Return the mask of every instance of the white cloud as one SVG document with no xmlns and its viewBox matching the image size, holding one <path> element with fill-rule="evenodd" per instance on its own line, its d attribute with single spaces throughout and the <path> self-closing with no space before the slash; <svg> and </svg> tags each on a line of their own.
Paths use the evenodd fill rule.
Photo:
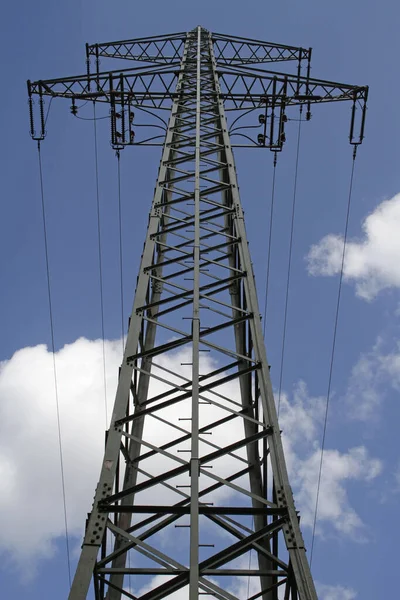
<svg viewBox="0 0 400 600">
<path fill-rule="evenodd" d="M 352 369 L 345 397 L 350 416 L 357 420 L 366 421 L 372 419 L 377 420 L 377 410 L 390 389 L 400 391 L 400 346 L 398 343 L 395 348 L 388 352 L 384 351 L 382 339 L 378 338 L 371 351 L 366 353 L 361 354 L 359 359 Z"/>
<path fill-rule="evenodd" d="M 344 587 L 340 585 L 334 586 L 327 585 L 321 584 L 317 584 L 317 589 L 319 596 L 320 600 L 353 600 L 357 597 L 357 593 L 353 589 Z"/>
<path fill-rule="evenodd" d="M 398 233 L 400 226 L 400 193 L 391 198 L 379 204 L 373 212 L 366 217 L 362 224 L 363 236 L 360 240 L 347 241 L 344 269 L 344 279 L 355 283 L 357 295 L 367 300 L 371 300 L 381 291 L 388 288 L 400 288 L 400 269 L 399 265 L 400 247 L 400 237 Z M 331 276 L 339 273 L 341 267 L 343 247 L 343 239 L 341 235 L 329 234 L 322 238 L 318 244 L 312 246 L 307 257 L 309 274 Z"/>
<path fill-rule="evenodd" d="M 400 491 L 400 462 L 399 462 L 396 468 L 394 473 L 395 489 L 398 494 Z"/>
<path fill-rule="evenodd" d="M 136 595 L 139 597 L 161 585 L 172 578 L 172 576 L 166 576 L 158 575 L 151 578 L 149 582 L 138 590 L 132 590 L 132 594 Z M 166 597 L 170 600 L 188 600 L 188 586 L 184 586 L 183 588 L 174 592 Z"/>
<path fill-rule="evenodd" d="M 318 528 L 329 522 L 337 532 L 351 536 L 356 540 L 364 540 L 364 525 L 357 513 L 350 504 L 346 490 L 346 482 L 352 480 L 368 483 L 381 473 L 381 462 L 370 457 L 364 446 L 350 449 L 347 453 L 341 453 L 336 450 L 325 450 L 324 455 L 318 509 Z M 302 509 L 302 521 L 304 525 L 312 526 L 314 518 L 317 485 L 321 454 L 319 448 L 303 461 L 296 461 L 293 483 L 298 489 L 296 496 L 299 505 Z"/>
<path fill-rule="evenodd" d="M 283 439 L 286 457 L 291 475 L 291 482 L 294 488 L 296 503 L 300 509 L 303 526 L 312 527 L 314 518 L 318 478 L 321 455 L 320 441 L 322 420 L 325 408 L 325 398 L 311 398 L 303 381 L 294 388 L 293 401 L 289 402 L 286 396 L 282 397 L 280 425 L 283 431 Z M 318 529 L 320 533 L 328 523 L 337 533 L 349 535 L 358 540 L 362 539 L 365 527 L 357 513 L 350 503 L 346 490 L 346 482 L 351 480 L 368 483 L 380 474 L 382 466 L 380 461 L 370 457 L 367 450 L 363 445 L 343 453 L 333 449 L 324 449 L 323 465 L 318 510 Z"/>
<path fill-rule="evenodd" d="M 0 497 L 0 549 L 15 562 L 23 561 L 28 570 L 35 567 L 38 560 L 54 555 L 54 541 L 64 535 L 63 509 L 52 354 L 42 345 L 17 351 L 12 358 L 0 364 L 0 472 L 3 476 Z M 69 536 L 80 538 L 97 483 L 104 444 L 105 419 L 102 352 L 102 342 L 80 339 L 56 352 L 56 359 Z M 105 341 L 108 397 L 108 416 L 111 414 L 121 356 L 121 342 Z M 156 445 L 160 445 L 176 437 L 177 431 L 152 418 L 147 418 L 143 437 Z M 227 445 L 243 437 L 243 428 L 236 418 L 226 427 L 219 427 L 206 439 L 219 445 Z M 190 399 L 180 403 L 179 414 L 174 405 L 157 413 L 164 419 L 187 429 L 187 422 L 179 422 L 179 418 L 190 415 Z M 190 366 L 182 367 L 181 362 L 189 363 L 187 355 L 178 352 L 171 358 L 159 358 L 158 363 L 181 375 L 190 377 Z M 172 459 L 158 455 L 147 461 L 146 468 L 153 476 L 175 466 Z M 212 473 L 222 477 L 243 468 L 243 462 L 237 469 L 233 455 L 215 462 Z M 201 414 L 200 427 L 227 415 L 223 409 L 211 405 Z M 172 489 L 161 488 L 164 503 L 175 502 L 183 499 Z M 237 396 L 236 384 L 227 384 L 218 388 L 218 392 L 232 398 Z M 163 393 L 168 388 L 164 383 L 152 381 L 149 394 Z M 220 500 L 234 493 L 224 485 L 212 497 Z M 155 489 L 138 494 L 142 503 L 148 503 Z M 208 358 L 203 358 L 202 372 L 211 371 L 212 365 Z M 170 480 L 171 485 L 188 483 L 182 475 L 179 481 Z M 216 482 L 206 478 L 205 488 Z M 245 449 L 236 451 L 237 456 L 244 456 Z M 183 449 L 191 446 L 186 442 L 179 446 Z M 214 446 L 207 446 L 207 453 L 215 450 Z M 176 375 L 176 384 L 183 383 Z M 245 483 L 239 479 L 235 483 L 240 485 Z M 148 478 L 141 474 L 140 480 Z"/>
<path fill-rule="evenodd" d="M 37 559 L 53 555 L 53 541 L 64 533 L 59 454 L 52 356 L 44 345 L 20 350 L 0 366 L 0 471 L 3 475 L 0 497 L 0 548 L 13 558 L 33 567 Z M 59 351 L 56 356 L 67 497 L 69 531 L 71 535 L 80 535 L 99 472 L 99 460 L 104 444 L 105 415 L 102 370 L 102 347 L 99 342 L 80 339 Z M 115 387 L 120 351 L 116 344 L 107 341 L 108 377 L 109 390 Z"/>
<path fill-rule="evenodd" d="M 21 349 L 11 359 L 0 365 L 0 469 L 2 485 L 0 496 L 0 550 L 14 561 L 24 562 L 24 566 L 34 568 L 38 560 L 53 556 L 54 542 L 64 535 L 57 426 L 55 405 L 52 356 L 45 346 Z M 96 485 L 104 443 L 105 420 L 102 363 L 102 342 L 81 339 L 61 349 L 56 355 L 69 529 L 70 535 L 80 538 Z M 287 456 L 298 507 L 303 512 L 302 523 L 309 526 L 315 499 L 316 480 L 320 453 L 318 440 L 324 407 L 324 398 L 311 398 L 304 383 L 300 382 L 294 391 L 292 401 L 282 396 L 281 419 Z M 346 494 L 346 482 L 351 479 L 366 483 L 379 474 L 380 462 L 370 457 L 362 446 L 342 454 L 334 450 L 326 450 L 320 508 L 321 527 L 329 523 L 337 532 L 353 535 L 362 525 Z M 121 354 L 121 342 L 105 342 L 108 387 L 110 415 Z M 244 434 L 235 421 L 219 429 L 208 440 L 224 445 L 238 439 Z M 153 419 L 147 419 L 147 435 L 157 445 L 171 438 L 171 431 Z M 165 360 L 165 364 L 172 372 L 189 375 L 190 370 L 181 367 L 185 355 L 177 354 Z M 231 463 L 237 459 L 231 457 L 217 461 L 213 472 L 221 476 L 234 470 Z M 178 415 L 174 406 L 164 410 L 163 417 L 178 423 L 178 418 L 184 416 L 185 407 L 183 403 Z M 204 413 L 203 424 L 220 417 L 221 409 L 209 405 Z M 158 456 L 151 465 L 152 475 L 163 471 L 165 464 Z M 218 390 L 231 398 L 238 397 L 234 383 Z M 163 501 L 168 502 L 178 492 L 163 490 Z M 222 488 L 219 493 L 232 495 L 233 491 Z M 157 383 L 157 391 L 164 391 L 164 384 Z M 204 362 L 205 368 L 211 368 L 211 363 Z"/>
</svg>

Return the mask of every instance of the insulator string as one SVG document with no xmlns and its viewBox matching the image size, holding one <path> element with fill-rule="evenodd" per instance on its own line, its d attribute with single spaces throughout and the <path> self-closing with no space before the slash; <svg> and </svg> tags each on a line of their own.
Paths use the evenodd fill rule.
<svg viewBox="0 0 400 600">
<path fill-rule="evenodd" d="M 120 273 L 120 288 L 121 310 L 121 326 L 122 354 L 124 351 L 124 341 L 125 327 L 124 304 L 123 274 L 123 254 L 122 231 L 122 216 L 121 193 L 121 177 L 120 156 L 120 152 L 118 149 L 116 153 L 117 159 L 117 165 L 118 187 L 118 208 L 119 230 L 119 251 Z"/>
</svg>

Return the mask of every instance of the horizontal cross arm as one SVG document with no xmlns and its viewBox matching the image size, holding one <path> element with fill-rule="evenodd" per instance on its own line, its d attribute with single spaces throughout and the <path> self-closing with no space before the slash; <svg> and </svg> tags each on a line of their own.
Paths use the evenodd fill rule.
<svg viewBox="0 0 400 600">
<path fill-rule="evenodd" d="M 89 45 L 86 46 L 87 57 L 94 56 L 97 60 L 101 57 L 115 58 L 146 62 L 151 62 L 159 64 L 169 64 L 172 62 L 180 61 L 187 33 L 178 33 L 174 34 L 115 41 Z"/>
<path fill-rule="evenodd" d="M 273 62 L 296 61 L 300 63 L 304 60 L 309 61 L 311 58 L 311 49 L 307 49 L 299 47 L 272 43 L 263 41 L 228 35 L 213 33 L 212 38 L 215 56 L 218 65 L 225 64 L 256 64 Z"/>
</svg>

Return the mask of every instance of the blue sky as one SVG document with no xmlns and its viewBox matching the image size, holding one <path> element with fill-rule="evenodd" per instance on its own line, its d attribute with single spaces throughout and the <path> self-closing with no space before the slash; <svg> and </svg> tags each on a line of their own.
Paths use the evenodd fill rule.
<svg viewBox="0 0 400 600">
<path fill-rule="evenodd" d="M 36 147 L 29 137 L 26 80 L 84 73 L 84 44 L 193 29 L 198 23 L 211 30 L 313 48 L 313 77 L 371 86 L 365 141 L 358 154 L 349 232 L 351 243 L 346 264 L 326 446 L 330 473 L 325 488 L 339 501 L 339 517 L 327 502 L 315 548 L 313 574 L 321 586 L 321 600 L 368 600 L 396 594 L 396 539 L 400 531 L 397 508 L 400 496 L 400 456 L 397 433 L 400 362 L 398 236 L 400 193 L 397 101 L 400 83 L 397 74 L 398 9 L 394 1 L 382 2 L 378 10 L 373 0 L 346 2 L 222 2 L 206 0 L 196 3 L 173 0 L 139 5 L 125 1 L 72 1 L 60 5 L 44 0 L 38 3 L 20 2 L 4 6 L 0 40 L 3 58 L 1 174 L 3 197 L 0 225 L 0 276 L 2 284 L 0 320 L 0 408 L 2 412 L 0 447 L 3 492 L 0 499 L 0 550 L 4 552 L 0 577 L 4 597 L 35 599 L 67 596 L 68 584 L 62 534 L 59 478 L 55 461 L 46 463 L 46 457 L 53 454 L 55 435 L 49 391 L 42 386 L 50 367 L 46 350 L 22 350 L 50 343 Z M 312 470 L 322 430 L 319 408 L 326 393 L 338 279 L 335 252 L 343 232 L 352 153 L 347 139 L 351 107 L 332 105 L 314 108 L 312 121 L 303 125 L 300 155 L 296 218 L 283 387 L 288 404 L 284 412 L 288 434 L 296 414 L 304 425 L 303 468 Z M 94 341 L 101 336 L 99 300 L 92 123 L 72 118 L 68 102 L 53 101 L 42 151 L 48 216 L 56 349 L 71 345 L 60 358 L 67 383 L 61 403 L 71 464 L 80 457 L 73 438 L 74 427 L 82 427 L 77 382 L 88 387 L 83 375 L 100 361 L 99 344 L 75 343 L 79 337 Z M 296 124 L 289 124 L 286 147 L 278 163 L 267 332 L 267 347 L 274 386 L 278 384 L 296 138 Z M 159 159 L 159 149 L 126 149 L 122 158 L 122 180 L 125 310 L 131 303 Z M 99 122 L 101 203 L 104 273 L 105 337 L 111 341 L 121 335 L 118 260 L 118 234 L 116 162 L 108 143 L 108 122 Z M 239 181 L 260 299 L 263 305 L 272 157 L 268 151 L 236 152 Z M 95 482 L 104 421 L 101 405 L 88 411 L 97 426 L 79 430 L 88 437 L 91 456 L 85 464 Z M 93 493 L 85 487 L 79 496 L 70 491 L 71 530 L 77 533 L 72 549 L 79 545 L 79 525 L 90 505 Z M 120 346 L 107 344 L 110 403 Z M 357 514 L 357 524 L 346 528 L 342 517 Z M 297 491 L 307 513 L 307 498 L 300 480 Z M 102 391 L 89 385 L 95 404 Z M 310 542 L 310 528 L 304 527 L 306 542 Z M 314 245 L 311 263 L 305 259 Z M 384 573 L 384 590 L 377 574 Z"/>
</svg>

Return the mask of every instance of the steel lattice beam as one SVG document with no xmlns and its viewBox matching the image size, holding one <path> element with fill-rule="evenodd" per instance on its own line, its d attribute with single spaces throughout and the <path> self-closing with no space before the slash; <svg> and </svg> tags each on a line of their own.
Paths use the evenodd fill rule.
<svg viewBox="0 0 400 600">
<path fill-rule="evenodd" d="M 263 337 L 256 292 L 225 109 L 227 104 L 236 109 L 249 105 L 265 108 L 265 119 L 275 131 L 264 145 L 277 150 L 282 148 L 286 107 L 341 99 L 363 103 L 360 135 L 350 141 L 362 142 L 367 88 L 315 80 L 299 72 L 303 57 L 309 62 L 311 51 L 211 33 L 199 27 L 189 33 L 87 46 L 88 56 L 96 55 L 96 72 L 77 77 L 28 83 L 29 95 L 39 94 L 41 130 L 36 139 L 44 137 L 43 96 L 48 95 L 110 102 L 114 146 L 123 148 L 131 125 L 131 106 L 171 106 L 141 263 L 114 407 L 99 479 L 69 600 L 85 600 L 92 579 L 96 600 L 160 600 L 186 588 L 189 600 L 198 600 L 200 593 L 222 600 L 239 600 L 232 591 L 232 579 L 257 578 L 259 589 L 252 599 L 277 600 L 280 587 L 286 600 L 317 600 L 287 473 Z M 156 65 L 102 74 L 98 68 L 99 56 L 152 62 Z M 299 66 L 295 76 L 257 70 L 253 63 L 295 59 Z M 254 550 L 258 567 L 243 567 L 243 558 Z M 163 543 L 176 537 L 181 526 L 180 544 Z M 31 132 L 35 136 L 31 105 Z M 355 107 L 351 126 L 354 133 Z"/>
<path fill-rule="evenodd" d="M 286 111 L 295 106 L 305 107 L 307 120 L 311 119 L 311 106 L 327 102 L 350 101 L 353 105 L 349 141 L 356 145 L 363 141 L 368 87 L 352 85 L 318 79 L 310 76 L 312 50 L 219 34 L 210 34 L 220 89 L 219 98 L 224 102 L 225 110 L 234 111 L 242 121 L 231 133 L 245 138 L 247 145 L 270 148 L 275 151 L 281 150 L 285 140 Z M 86 45 L 87 65 L 86 73 L 82 75 L 28 82 L 28 92 L 30 100 L 31 135 L 36 139 L 43 139 L 45 135 L 44 100 L 46 96 L 73 99 L 72 113 L 76 114 L 75 100 L 107 103 L 111 105 L 112 146 L 119 149 L 132 144 L 163 145 L 164 134 L 140 140 L 136 139 L 131 126 L 131 119 L 134 108 L 149 114 L 169 110 L 179 97 L 181 83 L 177 85 L 179 75 L 181 71 L 181 57 L 187 34 L 178 33 L 169 35 Z M 130 68 L 100 71 L 100 60 L 111 58 L 123 59 L 141 64 Z M 292 74 L 260 68 L 263 63 L 287 64 L 294 67 Z M 253 111 L 258 111 L 259 133 L 256 140 L 243 133 L 247 123 L 254 131 Z M 38 95 L 39 128 L 35 128 L 33 95 Z M 166 130 L 157 120 L 156 128 Z M 91 60 L 94 56 L 94 70 Z"/>
</svg>

